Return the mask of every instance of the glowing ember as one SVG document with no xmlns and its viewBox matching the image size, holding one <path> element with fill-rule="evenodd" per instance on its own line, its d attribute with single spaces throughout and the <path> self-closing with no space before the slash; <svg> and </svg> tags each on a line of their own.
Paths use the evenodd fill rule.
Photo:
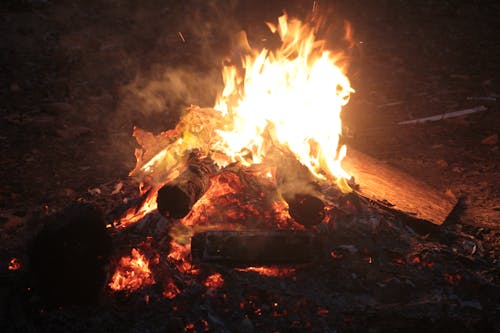
<svg viewBox="0 0 500 333">
<path fill-rule="evenodd" d="M 462 279 L 462 276 L 459 274 L 458 273 L 454 274 L 446 272 L 445 273 L 445 280 L 451 285 L 456 285 L 460 283 Z"/>
<path fill-rule="evenodd" d="M 192 264 L 188 260 L 190 249 L 190 244 L 184 245 L 179 244 L 174 241 L 170 241 L 171 248 L 170 252 L 167 257 L 169 261 L 173 263 L 179 271 L 184 273 L 189 274 L 195 275 L 199 273 L 199 270 L 195 269 Z"/>
<path fill-rule="evenodd" d="M 176 297 L 180 292 L 180 291 L 173 281 L 169 280 L 164 287 L 164 290 L 162 294 L 165 298 L 170 299 L 172 299 Z"/>
<path fill-rule="evenodd" d="M 224 282 L 224 280 L 221 274 L 219 273 L 215 273 L 209 276 L 208 276 L 204 283 L 205 287 L 212 290 L 217 289 L 223 286 Z"/>
<path fill-rule="evenodd" d="M 148 261 L 137 249 L 132 249 L 131 256 L 121 258 L 120 262 L 109 284 L 110 288 L 115 291 L 120 290 L 134 291 L 144 286 L 153 284 L 155 281 L 150 270 Z"/>
<path fill-rule="evenodd" d="M 9 263 L 8 268 L 8 270 L 15 271 L 15 270 L 19 270 L 21 268 L 21 264 L 18 258 L 12 258 Z"/>
<path fill-rule="evenodd" d="M 318 308 L 317 312 L 318 316 L 327 316 L 329 314 L 329 310 L 325 308 Z"/>
<path fill-rule="evenodd" d="M 278 267 L 260 266 L 258 267 L 237 268 L 236 270 L 244 272 L 255 272 L 263 276 L 274 277 L 286 277 L 291 275 L 297 270 L 294 268 Z"/>
<path fill-rule="evenodd" d="M 262 181 L 252 181 L 251 177 L 242 173 L 237 174 L 224 171 L 211 179 L 211 185 L 205 194 L 192 208 L 191 213 L 182 220 L 183 225 L 193 226 L 196 231 L 202 231 L 204 226 L 207 229 L 211 227 L 216 228 L 223 225 L 230 225 L 233 230 L 243 226 L 250 227 L 252 225 L 269 223 L 279 227 L 280 224 L 285 224 L 288 216 L 281 201 L 277 201 L 275 189 L 270 186 L 264 186 Z M 252 186 L 253 182 L 260 186 Z M 283 216 L 277 215 L 284 212 Z M 219 213 L 224 211 L 224 215 Z"/>
</svg>

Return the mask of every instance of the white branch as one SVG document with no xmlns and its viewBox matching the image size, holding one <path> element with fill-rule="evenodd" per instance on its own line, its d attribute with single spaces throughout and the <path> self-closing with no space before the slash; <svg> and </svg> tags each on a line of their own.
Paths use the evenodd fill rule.
<svg viewBox="0 0 500 333">
<path fill-rule="evenodd" d="M 437 121 L 450 118 L 458 117 L 479 112 L 487 110 L 488 109 L 484 106 L 479 106 L 468 109 L 463 110 L 450 112 L 432 116 L 421 118 L 410 120 L 399 122 L 398 125 L 417 124 L 426 122 L 431 121 Z"/>
</svg>

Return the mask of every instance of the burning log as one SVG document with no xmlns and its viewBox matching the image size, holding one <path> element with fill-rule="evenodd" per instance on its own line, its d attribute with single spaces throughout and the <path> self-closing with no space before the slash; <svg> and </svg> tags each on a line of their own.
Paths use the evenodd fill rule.
<svg viewBox="0 0 500 333">
<path fill-rule="evenodd" d="M 401 212 L 416 219 L 428 221 L 437 225 L 441 225 L 448 217 L 456 205 L 457 201 L 440 192 L 423 182 L 411 176 L 373 158 L 351 148 L 347 151 L 347 155 L 342 163 L 344 168 L 354 177 L 356 182 L 359 186 L 358 193 L 362 196 L 374 201 L 393 210 Z"/>
<path fill-rule="evenodd" d="M 289 206 L 289 213 L 292 218 L 299 223 L 305 226 L 312 226 L 321 223 L 325 216 L 324 208 L 324 204 L 322 200 L 317 197 L 310 194 L 304 194 L 300 193 L 292 196 L 285 196 L 285 200 Z"/>
<path fill-rule="evenodd" d="M 244 266 L 278 264 L 288 264 L 307 263 L 319 258 L 321 253 L 321 244 L 315 235 L 309 232 L 298 232 L 285 230 L 265 231 L 236 231 L 221 230 L 217 231 L 208 231 L 197 233 L 192 237 L 191 244 L 191 251 L 193 260 L 201 262 L 214 263 L 221 263 L 239 266 Z"/>
<path fill-rule="evenodd" d="M 29 255 L 32 273 L 36 289 L 48 305 L 90 304 L 97 302 L 100 294 L 104 289 L 106 278 L 106 267 L 111 251 L 111 239 L 106 230 L 105 223 L 102 212 L 95 207 L 85 204 L 74 204 L 62 212 L 48 217 L 43 221 L 44 227 L 36 236 L 30 250 Z"/>
<path fill-rule="evenodd" d="M 320 198 L 321 196 L 320 187 L 315 181 L 312 175 L 306 166 L 302 165 L 294 156 L 285 156 L 282 154 L 279 160 L 277 172 L 277 186 L 283 198 L 287 203 L 289 207 L 289 214 L 295 221 L 305 226 L 312 226 L 321 223 L 325 215 L 324 210 L 324 203 Z"/>
<path fill-rule="evenodd" d="M 188 159 L 186 170 L 171 182 L 163 186 L 158 192 L 157 200 L 158 210 L 163 216 L 177 218 L 183 218 L 189 213 L 192 207 L 208 189 L 210 185 L 210 176 L 214 173 L 215 169 L 213 162 L 209 157 L 204 157 L 198 152 L 192 152 Z"/>
</svg>

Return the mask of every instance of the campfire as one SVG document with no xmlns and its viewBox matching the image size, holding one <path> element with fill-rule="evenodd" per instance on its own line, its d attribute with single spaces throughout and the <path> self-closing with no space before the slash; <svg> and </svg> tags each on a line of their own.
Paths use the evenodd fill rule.
<svg viewBox="0 0 500 333">
<path fill-rule="evenodd" d="M 319 24 L 313 20 L 307 24 L 284 15 L 278 18 L 278 24 L 268 24 L 269 29 L 280 36 L 282 45 L 274 50 L 252 50 L 244 32 L 240 34 L 238 43 L 242 56 L 241 63 L 228 60 L 223 69 L 224 87 L 213 108 L 190 107 L 184 112 L 176 128 L 156 135 L 136 127 L 133 135 L 142 148 L 136 150 L 137 165 L 129 174 L 140 181 L 141 204 L 132 207 L 112 225 L 118 231 L 146 219 L 154 212 L 161 214 L 166 221 L 170 240 L 168 258 L 173 260 L 180 271 L 192 274 L 200 273 L 193 263 L 224 263 L 252 269 L 256 266 L 282 264 L 302 264 L 321 259 L 324 254 L 322 231 L 340 215 L 350 214 L 361 198 L 396 201 L 387 205 L 404 210 L 410 205 L 416 218 L 425 219 L 432 216 L 431 222 L 442 223 L 455 203 L 422 184 L 407 185 L 416 181 L 357 152 L 352 153 L 345 163 L 347 148 L 342 142 L 341 111 L 354 91 L 345 73 L 346 60 L 342 53 L 335 54 L 325 49 L 325 42 L 315 39 Z M 109 285 L 114 290 L 135 290 L 154 281 L 147 261 L 135 247 L 129 255 L 121 259 Z M 291 268 L 274 267 L 255 271 L 277 276 Z M 397 186 L 402 186 L 417 198 L 398 199 Z M 179 289 L 169 280 L 163 293 L 174 296 Z M 352 176 L 353 172 L 361 178 L 362 191 Z M 427 198 L 420 202 L 416 191 L 422 191 Z M 366 167 L 376 168 L 367 173 Z"/>
<path fill-rule="evenodd" d="M 499 73 L 498 1 L 324 1 L 313 0 L 59 1 L 3 1 L 2 6 L 2 62 L 0 136 L 2 183 L 0 187 L 0 332 L 356 332 L 496 332 L 500 326 L 500 205 L 498 188 L 500 152 L 500 82 L 494 73 Z"/>
<path fill-rule="evenodd" d="M 442 193 L 422 181 L 347 145 L 343 136 L 342 111 L 355 91 L 347 76 L 348 56 L 328 50 L 326 42 L 318 38 L 321 20 L 316 17 L 305 23 L 285 15 L 266 25 L 282 42 L 274 49 L 253 49 L 243 32 L 237 37 L 239 59 L 225 59 L 222 71 L 224 86 L 212 107 L 191 106 L 184 110 L 176 127 L 156 135 L 136 126 L 132 133 L 140 147 L 135 152 L 136 164 L 129 176 L 139 188 L 129 192 L 117 186 L 109 192 L 127 192 L 106 219 L 92 208 L 82 207 L 49 218 L 52 223 L 36 237 L 30 256 L 33 273 L 44 298 L 55 297 L 53 305 L 72 304 L 71 296 L 90 304 L 102 296 L 102 286 L 110 299 L 138 304 L 162 304 L 170 319 L 188 309 L 195 298 L 199 318 L 186 316 L 172 331 L 227 331 L 221 316 L 237 311 L 245 318 L 230 328 L 246 332 L 263 317 L 278 321 L 288 316 L 290 320 L 277 328 L 312 329 L 311 318 L 316 318 L 316 324 L 347 304 L 359 304 L 393 313 L 392 302 L 402 297 L 419 311 L 427 310 L 426 292 L 461 286 L 467 281 L 482 281 L 483 273 L 464 272 L 461 260 L 483 249 L 458 231 L 446 247 L 432 233 L 446 222 L 459 200 L 450 193 Z M 321 300 L 325 289 L 352 294 Z M 13 272 L 22 269 L 22 263 L 14 257 L 7 268 Z M 349 327 L 354 318 L 348 313 L 343 313 L 341 326 Z M 478 308 L 474 301 L 465 300 L 460 305 Z M 62 277 L 58 273 L 62 266 L 70 273 Z M 478 282 L 473 288 L 491 288 Z M 74 292 L 76 277 L 80 291 Z M 465 254 L 457 260 L 457 252 Z"/>
<path fill-rule="evenodd" d="M 130 175 L 141 180 L 140 189 L 145 198 L 140 207 L 133 207 L 115 223 L 116 228 L 126 228 L 156 210 L 169 220 L 176 221 L 170 231 L 172 239 L 170 256 L 182 261 L 230 262 L 237 265 L 292 263 L 307 262 L 317 257 L 319 250 L 313 234 L 304 231 L 329 219 L 326 212 L 332 210 L 334 197 L 352 191 L 348 184 L 351 177 L 342 167 L 341 162 L 346 154 L 346 146 L 340 144 L 342 128 L 340 115 L 353 90 L 344 72 L 345 60 L 342 54 L 333 54 L 325 49 L 325 42 L 315 39 L 318 25 L 313 22 L 305 24 L 284 14 L 278 20 L 278 24 L 268 24 L 269 29 L 280 36 L 282 43 L 277 50 L 255 50 L 251 48 L 244 33 L 240 34 L 238 42 L 242 56 L 241 63 L 227 62 L 223 69 L 224 87 L 213 108 L 189 107 L 175 128 L 155 136 L 137 127 L 133 133 L 142 148 L 136 151 L 137 165 Z M 119 272 L 135 260 L 124 257 L 109 286 L 115 290 L 135 288 L 134 280 L 149 281 L 140 274 L 129 274 L 128 278 Z M 147 265 L 135 265 L 134 272 L 141 266 L 147 272 Z M 336 193 L 327 197 L 323 189 Z M 182 240 L 191 237 L 193 241 L 183 244 Z M 132 258 L 139 254 L 134 248 Z"/>
<path fill-rule="evenodd" d="M 205 175 L 210 176 L 233 164 L 238 164 L 244 167 L 261 166 L 257 172 L 277 185 L 276 167 L 284 159 L 296 158 L 298 165 L 305 165 L 311 176 L 301 176 L 337 184 L 345 192 L 351 191 L 345 181 L 351 178 L 340 164 L 346 152 L 346 147 L 339 145 L 342 130 L 340 114 L 342 106 L 346 104 L 353 90 L 341 67 L 345 61 L 341 55 L 333 55 L 324 48 L 324 42 L 315 40 L 316 27 L 282 15 L 279 19 L 279 26 L 269 24 L 269 28 L 280 35 L 283 44 L 280 48 L 272 51 L 265 49 L 258 51 L 251 49 L 244 33 L 240 35 L 239 45 L 244 56 L 240 65 L 227 64 L 223 69 L 224 87 L 212 110 L 193 107 L 188 109 L 175 129 L 156 136 L 136 128 L 134 134 L 142 148 L 136 152 L 137 164 L 131 175 L 143 180 L 141 191 L 154 187 L 160 187 L 179 174 L 183 167 L 198 169 L 190 174 L 186 173 L 179 177 L 191 182 L 195 177 L 204 183 L 197 186 L 199 191 L 189 204 L 193 205 L 208 188 L 208 183 L 203 179 Z M 140 213 L 123 218 L 120 223 L 125 225 L 136 220 L 157 207 L 153 203 L 159 189 L 154 189 Z M 187 162 L 188 155 L 196 150 L 200 156 L 196 159 L 210 158 L 217 172 L 206 163 L 204 167 L 193 166 L 197 161 Z M 179 214 L 169 211 L 175 218 L 182 218 L 189 212 L 184 208 L 177 207 L 185 210 Z"/>
</svg>

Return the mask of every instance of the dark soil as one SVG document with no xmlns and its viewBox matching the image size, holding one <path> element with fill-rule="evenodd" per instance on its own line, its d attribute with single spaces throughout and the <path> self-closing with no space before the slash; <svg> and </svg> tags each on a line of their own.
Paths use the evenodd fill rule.
<svg viewBox="0 0 500 333">
<path fill-rule="evenodd" d="M 19 331 L 101 331 L 162 332 L 191 331 L 283 332 L 302 331 L 409 331 L 420 330 L 492 331 L 499 326 L 498 278 L 500 251 L 500 153 L 499 149 L 500 121 L 500 5 L 495 1 L 438 1 L 358 0 L 318 1 L 332 25 L 324 37 L 334 46 L 345 19 L 353 26 L 355 44 L 348 51 L 351 61 L 348 75 L 356 92 L 343 112 L 347 143 L 399 168 L 449 194 L 463 198 L 463 204 L 435 239 L 444 240 L 450 232 L 472 235 L 482 248 L 470 269 L 488 273 L 485 284 L 458 286 L 455 272 L 447 272 L 446 278 L 415 268 L 411 273 L 422 277 L 375 273 L 340 262 L 299 273 L 299 277 L 273 280 L 259 275 L 244 277 L 247 290 L 241 290 L 241 274 L 221 267 L 226 281 L 240 281 L 225 286 L 224 293 L 206 296 L 199 286 L 173 300 L 142 302 L 143 295 L 108 295 L 108 301 L 96 307 L 81 307 L 46 310 L 26 291 L 28 267 L 13 275 L 6 268 L 12 256 L 25 260 L 27 243 L 40 228 L 37 218 L 59 210 L 74 201 L 94 201 L 108 212 L 121 204 L 119 196 L 111 195 L 117 183 L 125 183 L 122 192 L 130 192 L 135 185 L 127 176 L 135 164 L 132 126 L 139 126 L 156 133 L 174 127 L 183 108 L 191 104 L 211 106 L 221 85 L 221 59 L 232 52 L 231 35 L 244 27 L 251 41 L 258 43 L 267 32 L 262 22 L 274 20 L 284 8 L 293 15 L 304 16 L 313 3 L 298 1 L 191 0 L 185 1 L 133 0 L 87 1 L 5 0 L 0 5 L 0 67 L 0 155 L 0 269 L 2 284 L 0 291 L 0 328 Z M 464 117 L 416 125 L 397 125 L 401 121 L 480 106 L 488 110 Z M 414 302 L 414 288 L 450 291 L 444 298 Z M 334 283 L 352 278 L 352 284 L 338 283 L 343 289 L 329 289 Z M 384 308 L 373 305 L 372 298 L 384 302 Z M 459 306 L 451 295 L 459 294 Z"/>
</svg>

